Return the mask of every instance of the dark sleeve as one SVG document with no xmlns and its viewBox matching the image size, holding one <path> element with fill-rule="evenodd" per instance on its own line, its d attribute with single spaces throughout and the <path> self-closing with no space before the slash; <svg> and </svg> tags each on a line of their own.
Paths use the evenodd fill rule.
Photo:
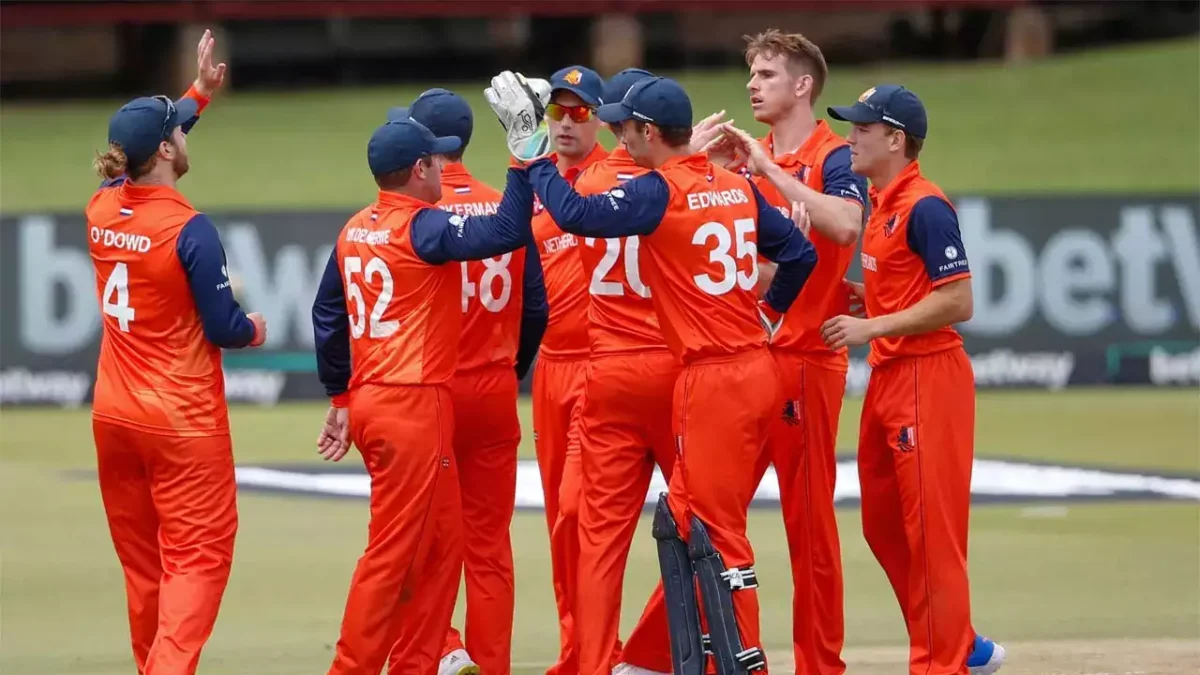
<svg viewBox="0 0 1200 675">
<path fill-rule="evenodd" d="M 657 228 L 668 207 L 670 195 L 666 181 L 657 172 L 651 171 L 601 194 L 583 198 L 559 173 L 555 165 L 548 160 L 540 160 L 529 166 L 529 176 L 535 192 L 560 229 L 581 236 L 601 238 L 611 238 L 650 234 Z"/>
<path fill-rule="evenodd" d="M 176 252 L 187 276 L 194 303 L 200 316 L 205 337 L 213 344 L 222 348 L 235 348 L 247 346 L 255 338 L 255 328 L 234 297 L 227 273 L 225 253 L 216 228 L 205 214 L 196 214 L 181 230 L 176 243 Z"/>
<path fill-rule="evenodd" d="M 962 242 L 957 216 L 950 204 L 937 196 L 928 196 L 918 201 L 911 210 L 907 227 L 907 241 L 909 248 L 923 260 L 928 274 L 934 286 L 968 275 L 970 271 L 966 252 Z"/>
<path fill-rule="evenodd" d="M 824 194 L 840 197 L 858 204 L 863 210 L 865 219 L 867 210 L 865 204 L 867 192 L 867 185 L 866 180 L 851 170 L 851 158 L 849 146 L 843 146 L 827 155 L 822 169 L 823 187 Z"/>
<path fill-rule="evenodd" d="M 346 392 L 350 380 L 351 368 L 349 329 L 349 319 L 345 302 L 344 289 L 335 248 L 331 254 L 319 285 L 312 309 L 312 316 L 318 376 L 328 395 L 332 397 Z"/>
<path fill-rule="evenodd" d="M 525 170 L 518 168 L 509 168 L 503 197 L 494 215 L 462 217 L 433 207 L 422 211 L 414 218 L 412 225 L 412 238 L 415 252 L 424 261 L 431 264 L 440 264 L 451 261 L 477 260 L 498 256 L 515 250 L 533 240 L 530 225 L 533 207 L 533 196 Z"/>
<path fill-rule="evenodd" d="M 790 218 L 784 216 L 766 200 L 754 184 L 748 181 L 753 192 L 758 210 L 758 248 L 760 253 L 778 265 L 774 278 L 764 297 L 765 302 L 772 308 L 781 313 L 787 312 L 807 281 L 817 262 L 817 254 L 815 248 Z"/>
<path fill-rule="evenodd" d="M 541 262 L 536 245 L 531 243 L 527 247 L 523 283 L 523 302 L 518 349 L 516 360 L 516 371 L 519 379 L 523 379 L 527 373 L 540 346 L 541 340 L 547 326 L 549 311 Z"/>
</svg>

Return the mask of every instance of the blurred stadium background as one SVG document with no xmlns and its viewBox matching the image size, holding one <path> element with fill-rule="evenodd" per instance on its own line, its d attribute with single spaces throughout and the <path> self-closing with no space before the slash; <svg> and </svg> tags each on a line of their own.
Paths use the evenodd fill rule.
<svg viewBox="0 0 1200 675">
<path fill-rule="evenodd" d="M 375 192 L 364 159 L 366 139 L 390 106 L 406 103 L 427 86 L 449 86 L 474 104 L 478 128 L 466 162 L 482 178 L 499 183 L 507 161 L 501 136 L 480 96 L 487 78 L 503 67 L 540 75 L 570 63 L 589 64 L 605 75 L 635 64 L 681 79 L 701 114 L 721 109 L 756 132 L 746 98 L 741 35 L 772 27 L 805 33 L 824 48 L 832 73 L 818 110 L 884 81 L 901 82 L 920 93 L 930 110 L 931 130 L 921 165 L 954 199 L 975 270 L 976 318 L 962 326 L 979 383 L 976 480 L 970 551 L 976 626 L 1008 646 L 1012 674 L 1200 673 L 1200 6 L 1195 2 L 1036 2 L 1020 0 L 729 1 L 620 0 L 393 2 L 104 2 L 0 3 L 0 646 L 0 671 L 8 675 L 132 673 L 120 570 L 109 541 L 94 476 L 88 405 L 100 332 L 81 211 L 97 181 L 88 168 L 94 150 L 104 147 L 107 118 L 123 100 L 142 93 L 182 92 L 193 76 L 196 38 L 212 27 L 231 76 L 189 140 L 192 169 L 181 190 L 219 225 L 247 306 L 268 316 L 272 336 L 264 350 L 226 357 L 240 482 L 241 528 L 232 582 L 200 672 L 216 674 L 322 672 L 331 656 L 351 571 L 366 536 L 365 480 L 353 455 L 338 468 L 314 463 L 313 441 L 323 408 L 313 368 L 309 306 L 323 262 L 339 228 Z M 900 617 L 883 575 L 861 539 L 853 458 L 865 366 L 858 352 L 840 430 L 839 504 L 847 582 L 848 659 L 854 673 L 901 673 L 906 654 Z M 556 654 L 556 627 L 540 491 L 531 472 L 523 475 L 514 531 L 518 576 L 515 664 L 518 673 L 540 673 Z M 763 586 L 764 636 L 774 670 L 790 672 L 790 610 L 786 547 L 771 485 L 765 484 L 750 524 Z M 626 627 L 630 627 L 658 573 L 646 526 L 635 543 L 626 585 Z M 529 424 L 521 459 L 533 457 Z"/>
</svg>

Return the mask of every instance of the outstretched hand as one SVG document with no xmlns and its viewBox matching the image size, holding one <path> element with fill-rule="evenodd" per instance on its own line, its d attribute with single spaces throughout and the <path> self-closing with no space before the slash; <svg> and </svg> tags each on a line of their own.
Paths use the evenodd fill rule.
<svg viewBox="0 0 1200 675">
<path fill-rule="evenodd" d="M 203 96 L 211 97 L 223 84 L 227 66 L 224 62 L 213 66 L 213 55 L 215 44 L 215 38 L 210 30 L 205 30 L 197 46 L 197 77 L 193 84 L 196 91 Z"/>
<path fill-rule="evenodd" d="M 550 153 L 549 132 L 544 118 L 545 110 L 540 95 L 523 75 L 509 71 L 504 71 L 491 79 L 491 86 L 484 90 L 485 98 L 506 131 L 507 145 L 512 156 L 522 162 L 528 162 Z"/>
</svg>

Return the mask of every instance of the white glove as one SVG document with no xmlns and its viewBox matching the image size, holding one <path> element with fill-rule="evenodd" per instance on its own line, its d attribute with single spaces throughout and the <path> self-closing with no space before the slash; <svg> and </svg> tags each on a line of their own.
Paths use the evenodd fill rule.
<svg viewBox="0 0 1200 675">
<path fill-rule="evenodd" d="M 548 80 L 537 78 L 528 78 L 526 81 L 530 88 L 537 96 L 544 107 L 549 105 L 551 93 L 551 86 Z"/>
<path fill-rule="evenodd" d="M 492 86 L 484 90 L 485 98 L 506 131 L 506 144 L 511 154 L 519 161 L 528 162 L 550 154 L 549 132 L 545 120 L 545 108 L 539 94 L 535 92 L 522 74 L 505 71 L 491 79 Z"/>
</svg>

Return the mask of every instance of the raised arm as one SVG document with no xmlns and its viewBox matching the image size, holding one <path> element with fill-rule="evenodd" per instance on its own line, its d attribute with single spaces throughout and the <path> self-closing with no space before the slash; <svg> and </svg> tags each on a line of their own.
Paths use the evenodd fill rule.
<svg viewBox="0 0 1200 675">
<path fill-rule="evenodd" d="M 349 323 L 341 274 L 335 249 L 331 254 L 319 285 L 312 309 L 312 316 L 318 376 L 325 389 L 327 395 L 334 399 L 334 405 L 343 404 L 351 374 Z"/>
<path fill-rule="evenodd" d="M 758 251 L 778 266 L 773 279 L 764 297 L 765 303 L 776 312 L 783 313 L 787 312 L 807 281 L 817 262 L 817 254 L 814 247 L 792 220 L 783 215 L 771 205 L 753 184 L 748 182 L 753 192 L 758 212 Z"/>
<path fill-rule="evenodd" d="M 670 198 L 668 186 L 662 176 L 653 171 L 633 179 L 607 192 L 587 197 L 580 196 L 568 181 L 561 176 L 553 163 L 544 159 L 529 165 L 529 176 L 535 192 L 560 229 L 580 236 L 602 238 L 612 238 L 650 234 L 657 228 L 667 208 Z"/>
<path fill-rule="evenodd" d="M 523 379 L 528 371 L 540 346 L 541 340 L 547 327 L 549 310 L 544 281 L 543 269 L 536 245 L 532 243 L 527 246 L 523 282 L 523 301 L 519 340 L 516 361 L 516 372 L 519 379 Z"/>
<path fill-rule="evenodd" d="M 226 256 L 217 231 L 210 219 L 205 214 L 196 214 L 182 229 L 176 241 L 176 252 L 187 277 L 195 306 L 200 316 L 204 334 L 211 343 L 222 348 L 238 348 L 260 344 L 258 333 L 253 322 L 242 309 L 234 297 L 227 273 Z"/>
<path fill-rule="evenodd" d="M 533 196 L 525 170 L 518 168 L 509 168 L 505 190 L 495 215 L 463 217 L 451 214 L 441 209 L 431 208 L 420 212 L 414 219 L 412 225 L 412 238 L 415 251 L 420 258 L 429 264 L 440 264 L 451 261 L 477 260 L 498 256 L 518 249 L 532 241 L 531 223 L 533 204 Z"/>
</svg>

